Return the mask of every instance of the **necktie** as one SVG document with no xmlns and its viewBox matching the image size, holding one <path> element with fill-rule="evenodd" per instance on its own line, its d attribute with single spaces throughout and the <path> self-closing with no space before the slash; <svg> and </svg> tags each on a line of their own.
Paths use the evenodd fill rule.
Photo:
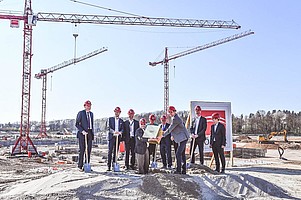
<svg viewBox="0 0 301 200">
<path fill-rule="evenodd" d="M 87 112 L 87 116 L 88 124 L 88 129 L 91 129 L 90 122 L 90 112 Z"/>
</svg>

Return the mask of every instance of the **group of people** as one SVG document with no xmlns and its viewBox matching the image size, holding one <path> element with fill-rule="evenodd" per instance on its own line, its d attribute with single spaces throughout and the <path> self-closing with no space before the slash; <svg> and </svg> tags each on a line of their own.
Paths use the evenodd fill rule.
<svg viewBox="0 0 301 200">
<path fill-rule="evenodd" d="M 206 139 L 205 133 L 207 128 L 207 119 L 201 115 L 202 110 L 200 106 L 196 106 L 194 110 L 196 115 L 188 130 L 182 120 L 178 115 L 175 106 L 169 106 L 168 113 L 171 118 L 171 124 L 167 123 L 167 116 L 163 114 L 160 118 L 161 124 L 156 124 L 156 117 L 153 113 L 149 117 L 149 124 L 144 117 L 139 120 L 134 119 L 135 112 L 132 108 L 128 112 L 128 117 L 125 121 L 120 118 L 121 109 L 117 106 L 114 110 L 114 117 L 109 117 L 106 125 L 108 133 L 108 146 L 107 171 L 111 171 L 113 165 L 117 160 L 117 154 L 119 150 L 120 141 L 124 141 L 125 145 L 125 169 L 134 169 L 138 168 L 138 173 L 143 174 L 148 173 L 149 169 L 150 161 L 156 162 L 156 157 L 157 145 L 160 144 L 160 151 L 163 167 L 165 169 L 172 169 L 172 146 L 174 146 L 176 165 L 176 169 L 174 173 L 179 174 L 186 174 L 186 158 L 185 151 L 187 141 L 191 138 L 190 152 L 191 158 L 191 163 L 195 163 L 195 150 L 198 145 L 199 150 L 200 164 L 204 165 L 204 143 Z M 78 167 L 80 171 L 83 171 L 84 160 L 90 164 L 90 158 L 92 146 L 92 142 L 94 138 L 94 127 L 93 123 L 94 117 L 91 111 L 91 102 L 87 100 L 84 104 L 84 109 L 78 113 L 75 124 L 78 129 L 77 136 L 79 143 L 79 152 Z M 216 166 L 216 171 L 223 173 L 225 172 L 225 161 L 224 150 L 226 143 L 225 126 L 218 121 L 220 117 L 218 113 L 213 113 L 212 118 L 214 123 L 211 127 L 210 144 L 214 155 Z M 163 133 L 155 138 L 144 138 L 144 133 L 148 125 L 160 126 Z M 221 160 L 222 167 L 220 171 L 220 164 L 219 160 Z M 83 156 L 87 150 L 87 156 Z"/>
</svg>

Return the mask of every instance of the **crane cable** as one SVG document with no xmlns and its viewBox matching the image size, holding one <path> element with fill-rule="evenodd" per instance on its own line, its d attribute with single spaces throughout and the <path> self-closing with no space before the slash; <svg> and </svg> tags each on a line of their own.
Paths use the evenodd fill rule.
<svg viewBox="0 0 301 200">
<path fill-rule="evenodd" d="M 98 8 L 110 11 L 119 13 L 124 14 L 135 16 L 139 17 L 143 17 L 143 16 L 131 13 L 121 11 L 113 9 L 100 6 L 97 5 L 84 2 L 75 0 L 70 0 L 70 1 L 81 4 L 89 6 Z"/>
</svg>

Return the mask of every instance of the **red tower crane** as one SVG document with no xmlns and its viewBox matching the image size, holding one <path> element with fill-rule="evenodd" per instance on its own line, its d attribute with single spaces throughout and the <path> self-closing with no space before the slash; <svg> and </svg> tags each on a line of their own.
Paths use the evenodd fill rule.
<svg viewBox="0 0 301 200">
<path fill-rule="evenodd" d="M 46 104 L 47 78 L 47 74 L 52 73 L 60 69 L 62 69 L 73 64 L 75 64 L 82 61 L 97 55 L 106 51 L 107 51 L 107 48 L 103 47 L 103 48 L 95 50 L 95 51 L 89 53 L 78 58 L 74 58 L 54 66 L 47 69 L 42 69 L 40 73 L 36 74 L 35 73 L 35 78 L 40 79 L 42 79 L 42 108 L 41 121 L 41 125 L 40 132 L 38 136 L 41 137 L 47 137 L 46 128 Z"/>
<path fill-rule="evenodd" d="M 32 27 L 35 26 L 37 21 L 58 22 L 81 23 L 103 24 L 126 25 L 160 26 L 172 27 L 201 28 L 216 28 L 237 29 L 241 28 L 235 21 L 207 20 L 179 19 L 142 17 L 113 16 L 95 15 L 69 14 L 53 13 L 38 13 L 37 15 L 33 15 L 31 0 L 25 0 L 23 15 L 0 14 L 0 19 L 9 19 L 24 20 L 24 31 L 23 38 L 24 36 L 23 49 L 23 63 L 22 86 L 22 99 L 21 112 L 20 135 L 16 142 L 12 151 L 12 155 L 20 153 L 26 153 L 29 151 L 37 153 L 37 151 L 29 136 L 30 126 L 30 102 L 31 80 L 31 63 L 33 54 L 32 53 Z"/>
<path fill-rule="evenodd" d="M 164 112 L 167 113 L 167 111 L 169 104 L 169 61 L 172 60 L 203 50 L 222 44 L 241 38 L 249 35 L 254 34 L 254 32 L 250 30 L 245 32 L 224 38 L 217 41 L 213 42 L 200 46 L 181 52 L 168 57 L 168 49 L 166 46 L 165 51 L 165 56 L 163 60 L 156 62 L 149 62 L 149 65 L 154 66 L 158 65 L 159 64 L 164 64 Z"/>
</svg>

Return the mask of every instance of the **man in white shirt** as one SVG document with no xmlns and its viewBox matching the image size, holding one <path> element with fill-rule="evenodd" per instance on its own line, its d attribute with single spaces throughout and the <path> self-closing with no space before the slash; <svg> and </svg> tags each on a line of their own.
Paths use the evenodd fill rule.
<svg viewBox="0 0 301 200">
<path fill-rule="evenodd" d="M 204 143 L 206 139 L 205 133 L 207 128 L 207 122 L 206 118 L 202 117 L 201 114 L 201 107 L 197 105 L 194 110 L 195 110 L 196 118 L 192 121 L 190 129 L 191 137 L 192 138 L 190 146 L 190 156 L 192 152 L 192 154 L 191 163 L 195 163 L 195 155 L 194 153 L 197 146 L 199 147 L 200 164 L 204 165 Z M 193 144 L 194 142 L 194 146 Z"/>
<path fill-rule="evenodd" d="M 136 131 L 139 127 L 139 122 L 135 119 L 134 118 L 135 113 L 133 109 L 131 109 L 128 111 L 128 115 L 129 119 L 124 122 L 124 131 L 122 135 L 122 140 L 125 141 L 125 148 L 126 152 L 125 161 L 125 166 L 127 170 L 131 168 L 132 169 L 136 168 L 135 167 L 135 133 Z M 130 164 L 129 165 L 129 160 L 131 154 Z"/>
<path fill-rule="evenodd" d="M 122 119 L 120 118 L 119 118 L 121 111 L 120 107 L 117 107 L 114 109 L 115 117 L 110 117 L 107 122 L 108 138 L 108 144 L 109 142 L 108 148 L 109 146 L 108 153 L 108 163 L 107 161 L 108 170 L 106 171 L 111 171 L 111 167 L 112 163 L 116 162 L 117 158 L 116 157 L 117 154 L 116 149 L 116 138 L 117 140 L 117 151 L 119 151 L 119 146 L 121 138 L 121 134 L 122 135 L 124 130 L 123 129 L 124 125 L 122 124 L 124 123 Z M 113 161 L 112 158 L 112 152 L 113 154 Z"/>
</svg>

